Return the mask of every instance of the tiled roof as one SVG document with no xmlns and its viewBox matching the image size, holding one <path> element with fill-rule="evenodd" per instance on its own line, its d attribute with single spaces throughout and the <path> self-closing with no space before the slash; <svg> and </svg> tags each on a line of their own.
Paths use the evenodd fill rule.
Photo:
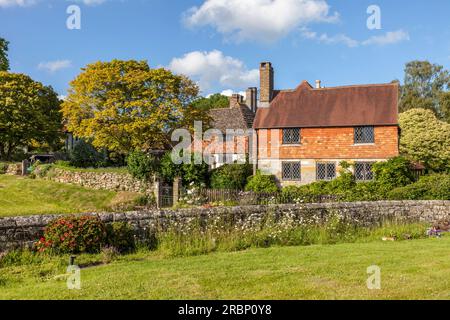
<svg viewBox="0 0 450 320">
<path fill-rule="evenodd" d="M 254 124 L 255 129 L 268 128 L 301 127 L 330 127 L 376 125 L 398 125 L 398 83 L 371 85 L 366 85 L 326 88 L 315 89 L 305 80 L 296 90 L 275 91 L 273 100 L 268 108 L 258 108 Z"/>
<path fill-rule="evenodd" d="M 210 114 L 213 120 L 213 128 L 218 129 L 225 133 L 227 129 L 247 129 L 252 128 L 253 123 L 255 115 L 246 105 L 242 104 L 232 108 L 228 108 L 214 109 L 210 110 Z"/>
</svg>

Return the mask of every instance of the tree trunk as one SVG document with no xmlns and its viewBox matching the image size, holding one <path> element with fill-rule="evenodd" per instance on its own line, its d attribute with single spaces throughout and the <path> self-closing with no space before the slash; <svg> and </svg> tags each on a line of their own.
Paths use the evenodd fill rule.
<svg viewBox="0 0 450 320">
<path fill-rule="evenodd" d="M 12 153 L 15 147 L 15 145 L 11 143 L 8 143 L 8 146 L 5 157 L 6 159 L 6 161 L 11 161 L 12 157 Z"/>
</svg>

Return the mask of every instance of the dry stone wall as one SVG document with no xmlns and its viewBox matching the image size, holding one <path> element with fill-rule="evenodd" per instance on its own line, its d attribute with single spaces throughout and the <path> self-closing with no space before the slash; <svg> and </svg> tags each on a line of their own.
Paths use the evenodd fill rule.
<svg viewBox="0 0 450 320">
<path fill-rule="evenodd" d="M 376 225 L 387 220 L 391 221 L 414 222 L 420 221 L 432 223 L 443 219 L 450 220 L 450 201 L 383 201 L 379 202 L 330 203 L 322 204 L 283 205 L 265 206 L 251 206 L 185 209 L 181 210 L 154 210 L 134 212 L 114 213 L 94 213 L 86 214 L 97 216 L 106 223 L 122 221 L 130 223 L 134 227 L 137 237 L 143 237 L 156 225 L 162 226 L 167 225 L 171 222 L 184 223 L 196 218 L 200 218 L 204 224 L 219 216 L 229 216 L 236 225 L 250 223 L 262 218 L 267 212 L 271 212 L 281 220 L 288 215 L 297 219 L 309 219 L 313 217 L 316 222 L 325 221 L 328 216 L 337 214 L 342 216 L 346 220 L 362 226 Z M 28 247 L 43 234 L 43 230 L 47 224 L 58 217 L 57 215 L 41 215 L 26 217 L 13 217 L 0 219 L 0 252 L 18 247 Z"/>
<path fill-rule="evenodd" d="M 8 175 L 21 175 L 22 173 L 21 164 L 9 164 L 6 170 L 5 174 Z"/>
<path fill-rule="evenodd" d="M 129 174 L 125 173 L 107 172 L 74 171 L 57 168 L 52 168 L 46 175 L 47 178 L 57 182 L 63 183 L 80 185 L 92 189 L 100 189 L 116 191 L 120 191 L 139 192 L 149 194 L 154 194 L 154 184 L 145 182 L 135 179 Z"/>
</svg>

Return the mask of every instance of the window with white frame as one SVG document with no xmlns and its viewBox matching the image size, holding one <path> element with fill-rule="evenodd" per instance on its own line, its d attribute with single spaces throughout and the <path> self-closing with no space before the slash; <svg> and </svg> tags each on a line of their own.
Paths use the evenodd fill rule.
<svg viewBox="0 0 450 320">
<path fill-rule="evenodd" d="M 329 181 L 335 179 L 337 170 L 336 167 L 336 163 L 330 162 L 318 162 L 316 168 L 316 180 L 321 181 Z"/>
<path fill-rule="evenodd" d="M 372 169 L 373 163 L 369 162 L 356 162 L 355 165 L 355 170 L 354 175 L 355 173 L 355 179 L 358 181 L 370 181 L 374 179 L 374 175 Z"/>
<path fill-rule="evenodd" d="M 364 126 L 360 127 L 355 127 L 354 130 L 354 143 L 357 144 L 371 144 L 375 143 L 375 138 L 374 127 L 372 126 Z"/>
<path fill-rule="evenodd" d="M 285 181 L 301 181 L 301 162 L 282 162 L 282 179 Z"/>
<path fill-rule="evenodd" d="M 300 128 L 286 128 L 288 129 L 283 129 L 283 144 L 287 145 L 292 144 L 300 144 L 301 142 L 301 132 Z"/>
</svg>

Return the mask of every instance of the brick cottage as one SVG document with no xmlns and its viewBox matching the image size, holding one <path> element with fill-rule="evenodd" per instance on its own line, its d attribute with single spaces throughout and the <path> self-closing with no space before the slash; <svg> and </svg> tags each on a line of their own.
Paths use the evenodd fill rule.
<svg viewBox="0 0 450 320">
<path fill-rule="evenodd" d="M 276 176 L 281 185 L 306 184 L 317 181 L 331 180 L 337 177 L 341 169 L 339 165 L 342 161 L 351 162 L 357 181 L 368 181 L 373 179 L 372 163 L 382 161 L 399 155 L 398 94 L 398 83 L 363 85 L 323 88 L 318 80 L 314 88 L 305 80 L 295 90 L 274 90 L 274 71 L 271 62 L 262 62 L 260 66 L 260 85 L 259 100 L 257 88 L 248 88 L 245 98 L 235 93 L 230 99 L 230 108 L 211 109 L 210 114 L 213 121 L 213 127 L 222 137 L 221 142 L 214 138 L 205 140 L 203 147 L 215 145 L 212 155 L 214 162 L 211 167 L 216 168 L 227 162 L 241 160 L 249 156 L 256 168 L 267 174 L 272 174 Z M 247 133 L 243 137 L 226 136 L 227 130 L 240 130 Z"/>
<path fill-rule="evenodd" d="M 314 88 L 305 80 L 295 90 L 274 90 L 274 71 L 270 61 L 260 64 L 260 97 L 253 126 L 257 134 L 256 148 L 257 152 L 257 168 L 265 173 L 276 175 L 281 185 L 298 184 L 306 184 L 317 181 L 334 179 L 338 175 L 340 162 L 344 160 L 353 164 L 355 176 L 358 181 L 373 180 L 372 163 L 382 161 L 399 155 L 398 94 L 398 83 L 322 88 L 319 80 Z"/>
</svg>

